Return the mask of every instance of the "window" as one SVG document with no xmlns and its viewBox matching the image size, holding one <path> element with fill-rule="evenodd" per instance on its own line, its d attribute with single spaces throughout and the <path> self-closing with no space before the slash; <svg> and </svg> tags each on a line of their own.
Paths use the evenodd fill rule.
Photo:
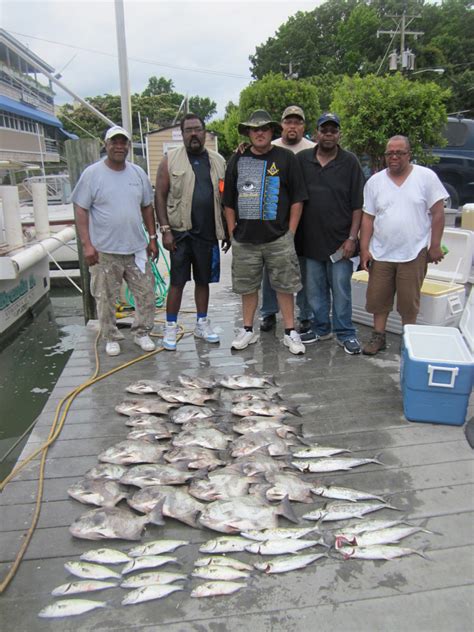
<svg viewBox="0 0 474 632">
<path fill-rule="evenodd" d="M 37 133 L 36 122 L 28 118 L 16 115 L 6 112 L 0 112 L 0 127 L 2 128 L 13 129 L 29 133 Z M 40 133 L 42 133 L 42 128 L 40 125 Z"/>
</svg>

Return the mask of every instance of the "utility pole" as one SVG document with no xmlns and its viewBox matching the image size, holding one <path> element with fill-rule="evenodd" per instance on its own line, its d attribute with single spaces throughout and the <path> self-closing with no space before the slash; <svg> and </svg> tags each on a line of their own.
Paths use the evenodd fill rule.
<svg viewBox="0 0 474 632">
<path fill-rule="evenodd" d="M 121 102 L 122 118 L 122 126 L 129 132 L 131 137 L 133 131 L 132 124 L 131 103 L 128 64 L 125 31 L 125 26 L 124 7 L 123 0 L 115 0 L 116 31 L 117 37 L 117 42 L 119 65 Z M 130 144 L 130 152 L 129 157 L 133 163 L 133 141 Z"/>
<path fill-rule="evenodd" d="M 293 63 L 291 59 L 287 64 L 283 63 L 280 63 L 281 66 L 288 66 L 288 71 L 289 72 L 285 73 L 285 77 L 287 80 L 294 79 L 298 79 L 299 75 L 297 71 L 293 69 Z M 295 62 L 294 64 L 295 66 L 299 66 L 300 62 Z"/>
<path fill-rule="evenodd" d="M 383 34 L 391 35 L 393 39 L 400 33 L 400 54 L 395 48 L 389 56 L 389 70 L 397 71 L 400 63 L 401 71 L 405 70 L 412 71 L 415 67 L 415 55 L 409 48 L 405 49 L 406 36 L 412 36 L 416 39 L 424 34 L 423 32 L 407 30 L 407 27 L 416 19 L 420 18 L 420 15 L 407 16 L 405 10 L 401 16 L 387 16 L 394 20 L 396 26 L 396 30 L 377 30 L 377 37 Z"/>
</svg>

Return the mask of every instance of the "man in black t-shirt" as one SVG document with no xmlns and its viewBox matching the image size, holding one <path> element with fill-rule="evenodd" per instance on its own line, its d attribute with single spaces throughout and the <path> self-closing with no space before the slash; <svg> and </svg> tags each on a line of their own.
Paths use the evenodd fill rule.
<svg viewBox="0 0 474 632">
<path fill-rule="evenodd" d="M 232 345 L 232 349 L 243 349 L 258 340 L 258 335 L 252 330 L 264 265 L 267 269 L 271 285 L 276 292 L 285 328 L 283 341 L 292 354 L 305 354 L 305 348 L 294 328 L 294 293 L 301 289 L 301 279 L 298 260 L 294 245 L 294 237 L 302 211 L 302 204 L 307 197 L 302 175 L 294 154 L 286 149 L 273 146 L 271 142 L 275 133 L 281 133 L 281 125 L 272 120 L 265 110 L 256 110 L 247 122 L 239 124 L 239 132 L 248 136 L 251 144 L 242 154 L 236 152 L 230 160 L 225 174 L 224 197 L 225 216 L 229 233 L 232 238 L 233 261 L 232 268 L 233 291 L 242 295 L 243 325 Z"/>
</svg>

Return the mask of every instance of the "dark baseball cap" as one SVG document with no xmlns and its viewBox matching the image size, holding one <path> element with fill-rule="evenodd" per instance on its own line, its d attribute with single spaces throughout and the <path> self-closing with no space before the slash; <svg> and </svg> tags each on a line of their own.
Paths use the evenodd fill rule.
<svg viewBox="0 0 474 632">
<path fill-rule="evenodd" d="M 330 122 L 340 127 L 340 121 L 339 117 L 335 114 L 330 112 L 324 112 L 320 117 L 317 122 L 317 126 L 318 128 L 326 123 Z"/>
</svg>

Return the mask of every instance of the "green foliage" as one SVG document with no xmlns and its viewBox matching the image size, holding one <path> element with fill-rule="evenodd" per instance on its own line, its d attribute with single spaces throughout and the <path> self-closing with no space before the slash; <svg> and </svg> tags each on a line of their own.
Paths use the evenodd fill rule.
<svg viewBox="0 0 474 632">
<path fill-rule="evenodd" d="M 427 148 L 442 144 L 443 140 L 440 132 L 446 120 L 446 108 L 445 103 L 449 96 L 449 91 L 444 90 L 431 81 L 427 83 L 410 81 L 398 73 L 389 77 L 378 77 L 374 75 L 345 77 L 342 82 L 335 90 L 331 108 L 341 116 L 342 138 L 343 144 L 359 156 L 368 155 L 372 168 L 379 169 L 382 164 L 381 160 L 387 140 L 392 136 L 400 134 L 409 137 L 414 158 L 423 158 L 427 162 Z"/>
<path fill-rule="evenodd" d="M 204 98 L 198 96 L 194 96 L 189 98 L 189 111 L 200 116 L 203 120 L 207 121 L 217 110 L 215 102 L 206 97 Z"/>
<path fill-rule="evenodd" d="M 174 85 L 171 79 L 168 80 L 163 77 L 158 78 L 155 76 L 149 77 L 147 88 L 143 91 L 142 96 L 155 96 L 161 94 L 169 94 L 173 92 Z"/>
</svg>

